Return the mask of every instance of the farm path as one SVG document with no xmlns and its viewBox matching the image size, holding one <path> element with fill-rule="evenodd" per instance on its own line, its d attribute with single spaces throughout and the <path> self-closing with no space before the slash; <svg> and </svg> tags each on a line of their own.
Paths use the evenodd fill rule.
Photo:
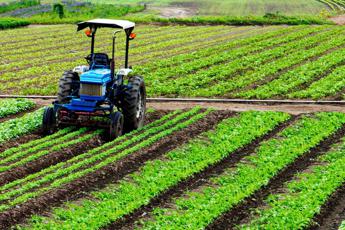
<svg viewBox="0 0 345 230">
<path fill-rule="evenodd" d="M 259 104 L 237 103 L 194 103 L 170 102 L 168 103 L 148 103 L 148 107 L 158 110 L 171 110 L 180 109 L 191 108 L 198 105 L 206 108 L 210 107 L 221 110 L 229 110 L 239 112 L 251 110 L 268 111 L 280 111 L 285 112 L 296 115 L 304 113 L 323 112 L 345 112 L 345 106 L 325 105 L 310 105 L 306 104 L 294 105 L 283 104 L 269 105 Z"/>
<path fill-rule="evenodd" d="M 150 6 L 149 9 L 151 10 L 158 11 L 160 16 L 166 18 L 183 18 L 192 16 L 196 15 L 197 11 L 197 10 L 193 8 L 181 7 L 162 7 Z"/>
<path fill-rule="evenodd" d="M 239 112 L 251 110 L 268 111 L 280 111 L 285 112 L 296 115 L 304 113 L 325 112 L 341 112 L 345 113 L 345 106 L 337 105 L 323 105 L 301 104 L 297 105 L 287 104 L 280 104 L 270 105 L 260 104 L 238 103 L 199 103 L 185 102 L 151 102 L 147 103 L 147 108 L 152 108 L 156 110 L 168 110 L 185 109 L 192 108 L 198 105 L 207 108 L 211 107 L 220 110 L 229 110 Z M 54 100 L 49 100 L 35 99 L 34 101 L 41 106 L 46 106 L 51 104 Z"/>
<path fill-rule="evenodd" d="M 337 15 L 339 16 L 332 17 L 331 20 L 337 24 L 340 25 L 345 25 L 345 15 Z"/>
</svg>

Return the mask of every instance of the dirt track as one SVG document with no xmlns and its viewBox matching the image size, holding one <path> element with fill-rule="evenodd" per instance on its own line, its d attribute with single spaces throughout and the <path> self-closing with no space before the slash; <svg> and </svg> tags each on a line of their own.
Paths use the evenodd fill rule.
<svg viewBox="0 0 345 230">
<path fill-rule="evenodd" d="M 340 15 L 338 16 L 337 16 L 330 18 L 332 21 L 339 25 L 345 25 L 345 15 Z"/>
<path fill-rule="evenodd" d="M 182 102 L 151 102 L 146 104 L 148 108 L 152 108 L 158 110 L 171 110 L 193 108 L 191 107 L 200 106 L 206 108 L 214 108 L 218 110 L 229 110 L 238 112 L 251 110 L 268 111 L 278 111 L 287 112 L 296 115 L 303 113 L 324 112 L 341 112 L 345 113 L 345 106 L 337 105 L 328 105 L 306 104 L 293 105 L 291 104 L 276 104 L 272 105 L 264 104 L 235 103 L 206 103 L 198 102 L 200 103 Z M 38 99 L 34 100 L 38 105 L 42 106 L 46 106 L 51 104 L 53 100 L 44 100 Z"/>
</svg>

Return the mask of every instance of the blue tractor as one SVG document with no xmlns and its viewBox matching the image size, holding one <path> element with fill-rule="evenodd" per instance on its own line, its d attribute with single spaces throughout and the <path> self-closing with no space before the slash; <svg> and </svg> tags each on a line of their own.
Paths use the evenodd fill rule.
<svg viewBox="0 0 345 230">
<path fill-rule="evenodd" d="M 141 127 L 144 123 L 146 107 L 146 93 L 145 84 L 143 78 L 139 76 L 133 76 L 131 67 L 128 66 L 129 42 L 137 36 L 133 32 L 136 23 L 124 20 L 96 19 L 79 23 L 77 31 L 86 29 L 85 34 L 91 38 L 91 52 L 86 58 L 88 65 L 83 66 L 79 66 L 70 71 L 65 71 L 59 82 L 59 88 L 57 100 L 52 104 L 55 106 L 45 108 L 43 119 L 42 129 L 45 134 L 50 134 L 59 128 L 69 126 L 83 126 L 100 127 L 106 129 L 106 135 L 109 139 L 113 139 L 121 135 L 125 132 L 129 132 L 133 130 Z M 100 28 L 112 28 L 121 29 L 114 32 L 112 40 L 112 55 L 111 59 L 106 53 L 96 53 L 94 49 L 96 31 Z M 115 48 L 116 34 L 124 30 L 126 39 L 125 56 L 125 63 L 124 68 L 115 70 Z"/>
</svg>

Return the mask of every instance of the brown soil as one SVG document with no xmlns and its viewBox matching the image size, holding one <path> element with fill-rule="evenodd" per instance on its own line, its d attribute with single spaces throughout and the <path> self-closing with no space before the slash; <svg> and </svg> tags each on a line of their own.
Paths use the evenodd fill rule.
<svg viewBox="0 0 345 230">
<path fill-rule="evenodd" d="M 179 109 L 188 109 L 192 108 L 196 106 L 200 106 L 204 108 L 213 108 L 219 110 L 228 110 L 237 112 L 241 112 L 250 110 L 265 111 L 280 111 L 285 112 L 296 115 L 305 113 L 326 112 L 341 112 L 345 113 L 345 106 L 339 105 L 330 105 L 308 104 L 297 104 L 299 105 L 291 104 L 285 104 L 253 103 L 221 103 L 213 102 L 215 103 L 192 102 L 147 102 L 147 108 L 151 108 L 160 111 L 169 111 Z M 32 99 L 40 107 L 51 105 L 54 100 L 48 99 Z M 1 144 L 0 146 L 0 153 L 1 151 Z"/>
<path fill-rule="evenodd" d="M 251 216 L 251 212 L 252 210 L 266 205 L 265 200 L 268 195 L 273 193 L 277 191 L 283 190 L 284 184 L 294 178 L 297 173 L 307 168 L 313 164 L 316 158 L 322 155 L 331 149 L 332 145 L 336 142 L 340 141 L 345 134 L 345 125 L 343 127 L 320 143 L 320 144 L 313 148 L 307 153 L 297 159 L 291 164 L 281 171 L 275 177 L 271 179 L 267 186 L 265 186 L 259 190 L 249 197 L 245 199 L 239 204 L 233 208 L 228 212 L 216 219 L 207 229 L 231 229 L 240 224 L 249 223 Z"/>
<path fill-rule="evenodd" d="M 319 215 L 318 215 L 314 218 L 315 224 L 310 227 L 309 229 L 330 230 L 338 230 L 343 220 L 345 220 L 345 184 L 341 187 L 334 193 L 332 195 L 326 204 L 322 207 Z"/>
<path fill-rule="evenodd" d="M 39 171 L 52 165 L 54 165 L 60 162 L 66 161 L 73 157 L 86 151 L 104 144 L 104 139 L 99 136 L 85 142 L 81 146 L 80 144 L 68 147 L 68 148 L 43 156 L 36 160 L 30 162 L 22 166 L 16 167 L 0 174 L 0 186 L 7 183 L 25 176 Z M 4 144 L 3 150 L 28 142 L 32 140 L 41 138 L 41 135 L 34 135 L 32 134 L 27 136 L 21 137 L 11 143 L 11 142 Z M 148 114 L 144 123 L 147 124 L 157 120 L 168 113 L 168 111 L 155 111 Z"/>
<path fill-rule="evenodd" d="M 106 186 L 107 183 L 116 181 L 122 178 L 126 175 L 136 170 L 149 160 L 154 159 L 181 145 L 190 139 L 197 136 L 201 133 L 207 131 L 224 118 L 232 114 L 231 112 L 215 112 L 210 114 L 205 118 L 186 128 L 169 136 L 164 138 L 147 148 L 142 149 L 117 162 L 112 165 L 105 167 L 80 179 L 73 181 L 73 183 L 67 184 L 60 188 L 53 190 L 37 198 L 29 200 L 29 201 L 22 205 L 17 206 L 5 212 L 0 214 L 0 225 L 2 228 L 6 228 L 19 222 L 25 218 L 35 213 L 41 213 L 45 210 L 47 210 L 53 206 L 60 205 L 63 201 L 76 199 L 84 196 L 85 192 L 100 188 Z"/>
<path fill-rule="evenodd" d="M 258 147 L 260 143 L 271 138 L 291 124 L 297 120 L 299 116 L 296 116 L 288 121 L 279 125 L 275 129 L 263 136 L 258 138 L 252 142 L 239 149 L 235 151 L 227 157 L 216 164 L 211 166 L 181 182 L 160 195 L 154 199 L 147 205 L 142 207 L 133 213 L 126 216 L 119 221 L 112 224 L 107 227 L 107 229 L 133 229 L 136 221 L 151 212 L 155 208 L 159 206 L 167 207 L 171 201 L 185 193 L 185 191 L 190 191 L 206 183 L 209 178 L 215 175 L 222 173 L 225 169 L 230 167 L 234 165 L 240 161 L 246 156 L 253 151 Z M 150 219 L 150 216 L 146 217 Z"/>
<path fill-rule="evenodd" d="M 36 132 L 22 136 L 23 137 L 16 138 L 6 142 L 0 144 L 0 152 L 6 151 L 5 150 L 13 147 L 17 147 L 20 145 L 28 142 L 34 140 L 41 138 L 43 136 L 41 136 L 39 131 L 36 131 Z"/>
<path fill-rule="evenodd" d="M 148 103 L 148 108 L 153 108 L 159 110 L 169 110 L 184 109 L 191 108 L 197 106 L 201 106 L 205 108 L 214 108 L 220 110 L 229 110 L 239 112 L 251 110 L 266 111 L 280 111 L 285 112 L 296 115 L 298 114 L 320 112 L 341 112 L 345 113 L 345 106 L 335 105 L 322 105 L 302 104 L 298 105 L 284 104 L 260 104 L 238 103 L 197 103 L 185 102 L 187 103 L 181 102 L 163 102 L 159 103 Z"/>
<path fill-rule="evenodd" d="M 195 4 L 187 5 L 174 4 L 166 7 L 153 6 L 149 5 L 148 4 L 147 10 L 150 11 L 158 11 L 160 16 L 164 18 L 183 18 L 190 17 L 194 16 L 198 14 L 198 10 L 196 5 Z"/>
<path fill-rule="evenodd" d="M 22 166 L 16 167 L 2 173 L 0 173 L 0 186 L 18 179 L 22 178 L 26 176 L 40 171 L 43 169 L 56 164 L 60 162 L 66 161 L 88 150 L 99 146 L 105 143 L 97 137 L 85 142 L 61 150 L 57 152 L 54 152 L 39 158 L 39 159 L 32 161 Z"/>
<path fill-rule="evenodd" d="M 341 15 L 337 16 L 330 18 L 330 20 L 331 20 L 338 25 L 345 25 L 345 15 Z"/>
</svg>

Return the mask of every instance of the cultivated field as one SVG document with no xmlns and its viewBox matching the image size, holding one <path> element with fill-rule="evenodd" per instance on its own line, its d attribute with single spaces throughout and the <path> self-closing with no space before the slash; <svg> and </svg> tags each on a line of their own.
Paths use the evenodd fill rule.
<svg viewBox="0 0 345 230">
<path fill-rule="evenodd" d="M 140 0 L 89 0 L 92 4 L 69 1 L 62 16 L 51 10 L 54 0 L 43 0 L 28 8 L 22 6 L 29 2 L 20 2 L 4 6 L 5 0 L 0 0 L 0 11 L 2 15 L 27 18 L 0 18 L 0 29 L 13 26 L 33 24 L 25 28 L 0 30 L 0 95 L 57 95 L 59 79 L 64 72 L 80 65 L 88 65 L 84 57 L 90 54 L 90 39 L 82 31 L 77 34 L 75 25 L 65 24 L 96 17 L 129 19 L 137 22 L 134 32 L 138 35 L 130 44 L 129 62 L 135 74 L 144 77 L 148 97 L 177 98 L 278 99 L 290 99 L 289 105 L 264 103 L 222 104 L 209 101 L 195 107 L 196 103 L 147 103 L 145 126 L 109 141 L 109 130 L 96 127 L 62 127 L 49 135 L 42 135 L 43 106 L 49 105 L 52 101 L 21 99 L 0 99 L 0 229 L 78 229 L 82 230 L 105 229 L 332 229 L 345 230 L 345 110 L 340 104 L 345 102 L 345 26 L 332 25 L 325 16 L 338 15 L 337 20 L 343 20 L 345 0 L 225 0 L 202 0 L 198 1 L 178 0 L 147 0 L 145 7 Z M 98 29 L 94 51 L 111 54 L 113 29 Z M 125 50 L 123 33 L 116 39 L 116 68 L 123 67 Z M 172 19 L 162 18 L 164 11 L 170 11 Z M 39 25 L 34 23 L 56 23 L 57 25 Z M 303 100 L 318 100 L 317 105 Z M 120 111 L 124 112 L 123 103 L 120 99 Z M 195 18 L 173 18 L 180 15 Z M 45 121 L 54 119 L 46 114 Z M 323 25 L 296 25 L 314 23 Z M 101 5 L 115 3 L 126 5 Z M 61 84 L 61 88 L 66 90 L 66 84 Z M 250 112 L 249 107 L 259 110 Z M 91 114 L 83 113 L 83 118 Z"/>
<path fill-rule="evenodd" d="M 184 26 L 139 26 L 136 30 L 138 38 L 131 43 L 130 62 L 136 73 L 145 77 L 149 96 L 178 97 L 213 97 L 236 98 L 252 98 L 267 99 L 271 98 L 312 99 L 340 99 L 344 98 L 345 82 L 343 77 L 344 65 L 344 27 L 338 26 L 278 26 L 260 27 L 196 26 L 192 27 Z M 89 52 L 89 39 L 82 33 L 75 33 L 75 26 L 63 25 L 35 27 L 0 32 L 2 38 L 0 50 L 0 89 L 1 93 L 24 94 L 55 95 L 57 88 L 57 82 L 63 71 L 86 63 L 83 59 Z M 111 48 L 111 30 L 100 30 L 95 51 L 110 52 Z M 124 53 L 122 37 L 118 42 L 118 56 L 121 57 Z M 117 59 L 117 66 L 123 65 L 123 60 Z"/>
<path fill-rule="evenodd" d="M 210 228 L 228 228 L 255 229 L 259 228 L 276 229 L 294 229 L 315 226 L 329 227 L 326 219 L 331 218 L 333 226 L 339 226 L 345 217 L 344 213 L 329 212 L 330 204 L 334 207 L 343 207 L 341 200 L 345 178 L 345 114 L 336 112 L 294 115 L 280 112 L 257 112 L 253 111 L 238 113 L 208 109 L 194 108 L 188 110 L 164 111 L 149 111 L 145 127 L 110 142 L 103 141 L 102 130 L 71 127 L 63 129 L 50 136 L 40 137 L 39 128 L 42 117 L 42 109 L 18 115 L 13 114 L 13 107 L 22 112 L 25 103 L 31 110 L 33 103 L 27 100 L 1 101 L 3 118 L 0 122 L 1 138 L 5 132 L 7 137 L 0 140 L 0 228 L 33 229 L 120 229 L 178 229 L 187 227 L 191 229 Z M 17 106 L 9 106 L 10 101 Z"/>
</svg>

